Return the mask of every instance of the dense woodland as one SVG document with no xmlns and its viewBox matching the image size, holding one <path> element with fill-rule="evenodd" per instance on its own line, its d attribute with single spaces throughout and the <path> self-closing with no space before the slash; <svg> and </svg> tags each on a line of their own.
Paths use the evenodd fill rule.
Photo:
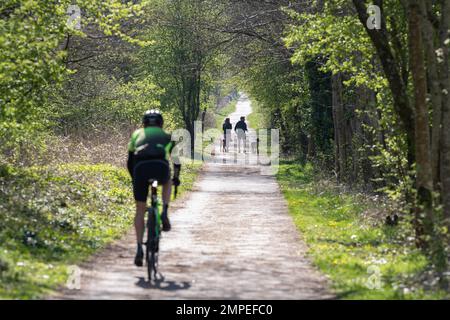
<svg viewBox="0 0 450 320">
<path fill-rule="evenodd" d="M 81 9 L 81 30 L 67 24 L 67 8 L 73 1 L 2 0 L 0 11 L 0 165 L 22 167 L 57 162 L 77 161 L 122 163 L 129 134 L 138 126 L 142 112 L 151 108 L 160 108 L 164 113 L 168 130 L 182 127 L 192 131 L 204 108 L 213 114 L 225 98 L 240 90 L 249 94 L 263 121 L 260 127 L 279 128 L 283 157 L 303 163 L 312 163 L 317 170 L 350 190 L 380 195 L 390 201 L 393 213 L 413 227 L 416 245 L 429 256 L 442 284 L 446 286 L 443 274 L 447 270 L 450 220 L 450 80 L 449 50 L 450 42 L 450 0 L 384 0 L 330 0 L 271 1 L 267 0 L 148 0 L 137 1 L 103 0 L 75 1 Z M 367 8 L 371 3 L 381 8 L 379 16 Z"/>
</svg>

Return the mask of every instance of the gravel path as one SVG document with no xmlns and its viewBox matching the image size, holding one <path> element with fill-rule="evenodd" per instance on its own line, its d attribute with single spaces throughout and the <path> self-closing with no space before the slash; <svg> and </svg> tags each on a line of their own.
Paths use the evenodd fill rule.
<svg viewBox="0 0 450 320">
<path fill-rule="evenodd" d="M 133 267 L 132 263 L 135 251 L 135 241 L 133 232 L 98 254 L 82 267 L 81 290 L 64 290 L 54 297 L 58 299 L 327 299 L 332 297 L 328 290 L 327 280 L 313 268 L 305 257 L 306 248 L 300 239 L 291 217 L 287 213 L 286 205 L 274 176 L 260 174 L 260 167 L 251 164 L 256 155 L 247 155 L 250 165 L 229 163 L 237 157 L 239 163 L 245 163 L 243 154 L 236 155 L 232 152 L 225 156 L 217 150 L 213 163 L 206 164 L 192 192 L 172 206 L 171 217 L 173 229 L 161 239 L 160 270 L 165 280 L 151 286 L 145 281 L 146 269 Z M 230 116 L 233 124 L 242 116 L 248 115 L 251 111 L 250 101 L 244 96 L 238 103 L 236 112 Z"/>
</svg>

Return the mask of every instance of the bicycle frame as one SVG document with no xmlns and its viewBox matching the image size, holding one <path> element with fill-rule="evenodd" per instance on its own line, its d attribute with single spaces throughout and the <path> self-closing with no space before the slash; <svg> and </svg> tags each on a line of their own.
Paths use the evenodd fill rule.
<svg viewBox="0 0 450 320">
<path fill-rule="evenodd" d="M 158 181 L 151 181 L 151 205 L 148 209 L 147 231 L 146 254 L 146 258 L 148 273 L 148 278 L 150 283 L 153 274 L 155 280 L 158 273 L 157 269 L 158 263 L 159 243 L 161 235 L 161 227 L 162 221 L 159 206 L 158 192 L 157 191 L 158 185 Z M 177 194 L 177 187 L 175 187 L 175 199 Z"/>
<path fill-rule="evenodd" d="M 157 221 L 157 225 L 156 223 L 158 235 L 159 236 L 160 229 L 161 223 L 161 216 L 159 210 L 159 202 L 157 190 L 158 186 L 158 182 L 156 181 L 154 181 L 151 186 L 151 206 L 156 213 Z"/>
</svg>

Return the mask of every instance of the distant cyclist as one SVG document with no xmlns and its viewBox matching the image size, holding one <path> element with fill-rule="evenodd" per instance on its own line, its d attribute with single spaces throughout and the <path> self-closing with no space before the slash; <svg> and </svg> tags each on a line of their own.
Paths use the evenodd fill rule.
<svg viewBox="0 0 450 320">
<path fill-rule="evenodd" d="M 248 130 L 247 125 L 245 121 L 245 117 L 241 117 L 239 122 L 237 122 L 234 129 L 237 134 L 238 141 L 238 145 L 239 153 L 241 150 L 241 143 L 243 143 L 244 154 L 246 151 L 246 132 L 248 132 Z"/>
<path fill-rule="evenodd" d="M 129 153 L 127 166 L 130 174 L 133 180 L 133 187 L 134 197 L 136 201 L 136 207 L 135 226 L 137 242 L 137 251 L 135 259 L 136 266 L 142 266 L 144 253 L 142 246 L 143 242 L 145 222 L 146 204 L 150 186 L 148 181 L 155 180 L 163 187 L 162 195 L 163 201 L 162 222 L 163 226 L 162 230 L 167 232 L 172 228 L 168 216 L 168 209 L 170 201 L 172 183 L 175 187 L 180 185 L 179 177 L 181 166 L 177 159 L 172 159 L 174 162 L 174 176 L 171 182 L 170 175 L 169 156 L 174 146 L 171 136 L 162 129 L 164 122 L 163 118 L 158 110 L 148 110 L 143 117 L 143 128 L 137 130 L 132 134 L 128 149 Z"/>
</svg>

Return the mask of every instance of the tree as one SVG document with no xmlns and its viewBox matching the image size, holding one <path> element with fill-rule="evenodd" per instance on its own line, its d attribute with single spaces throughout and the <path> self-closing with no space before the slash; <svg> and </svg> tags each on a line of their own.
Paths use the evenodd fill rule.
<svg viewBox="0 0 450 320">
<path fill-rule="evenodd" d="M 58 89 L 71 72 L 67 63 L 68 51 L 68 40 L 74 35 L 81 37 L 85 36 L 83 29 L 89 26 L 96 26 L 99 30 L 110 35 L 117 35 L 132 40 L 121 32 L 120 22 L 124 19 L 140 14 L 141 5 L 119 1 L 90 1 L 82 0 L 77 2 L 82 14 L 82 30 L 74 30 L 68 23 L 67 11 L 72 1 L 66 0 L 55 2 L 27 0 L 9 0 L 1 2 L 0 11 L 0 136 L 2 153 L 10 156 L 15 153 L 20 146 L 32 137 L 36 137 L 36 132 L 43 132 L 49 125 L 49 110 L 46 110 L 49 94 Z"/>
<path fill-rule="evenodd" d="M 416 232 L 418 232 L 418 240 L 424 243 L 423 235 L 431 235 L 433 231 L 433 201 L 432 197 L 433 187 L 431 159 L 430 132 L 427 101 L 426 100 L 427 90 L 426 75 L 424 63 L 424 51 L 422 37 L 422 18 L 419 1 L 409 1 L 409 35 L 412 77 L 413 77 L 415 108 L 415 137 L 416 179 L 417 197 L 418 205 L 416 209 Z"/>
<path fill-rule="evenodd" d="M 449 58 L 448 45 L 450 40 L 448 31 L 450 26 L 449 20 L 450 18 L 450 1 L 446 0 L 441 1 L 441 16 L 438 33 L 440 56 L 437 57 L 440 63 L 440 86 L 442 97 L 442 116 L 440 128 L 441 152 L 440 156 L 441 162 L 440 176 L 442 183 L 442 190 L 441 192 L 443 200 L 445 222 L 448 230 L 450 230 L 450 132 L 446 129 L 450 127 L 450 102 L 449 95 L 450 91 Z"/>
<path fill-rule="evenodd" d="M 390 90 L 391 90 L 394 102 L 394 107 L 401 120 L 402 125 L 407 135 L 408 147 L 408 159 L 411 166 L 414 162 L 414 141 L 415 137 L 414 126 L 413 112 L 408 92 L 408 70 L 405 66 L 406 62 L 401 60 L 405 60 L 404 54 L 401 53 L 402 44 L 397 44 L 399 40 L 391 42 L 390 38 L 396 39 L 398 30 L 395 26 L 391 34 L 389 34 L 386 25 L 386 19 L 383 10 L 382 1 L 376 1 L 373 3 L 381 9 L 381 29 L 370 29 L 367 25 L 368 18 L 366 1 L 360 0 L 352 0 L 357 11 L 360 20 L 367 32 L 376 51 L 384 72 L 388 81 Z"/>
<path fill-rule="evenodd" d="M 154 3 L 149 17 L 150 21 L 147 35 L 156 45 L 143 49 L 142 58 L 145 64 L 141 69 L 142 73 L 154 76 L 159 86 L 165 90 L 162 100 L 163 109 L 175 109 L 185 127 L 191 134 L 192 139 L 194 139 L 194 122 L 198 119 L 202 102 L 202 95 L 207 94 L 214 74 L 215 65 L 220 64 L 220 54 L 223 46 L 232 40 L 216 32 L 212 31 L 210 27 L 221 23 L 223 19 L 221 5 L 209 0 L 197 0 L 193 1 L 177 0 L 172 1 L 162 0 Z"/>
</svg>

